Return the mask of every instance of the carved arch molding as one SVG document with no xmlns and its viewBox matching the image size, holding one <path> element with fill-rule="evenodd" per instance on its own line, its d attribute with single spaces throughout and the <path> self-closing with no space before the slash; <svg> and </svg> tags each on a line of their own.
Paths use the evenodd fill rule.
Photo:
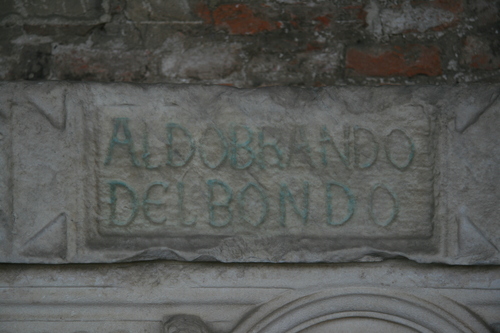
<svg viewBox="0 0 500 333">
<path fill-rule="evenodd" d="M 284 333 L 363 332 L 369 331 L 373 333 L 398 332 L 404 333 L 409 332 L 486 333 L 490 331 L 480 319 L 460 304 L 441 296 L 437 297 L 432 296 L 428 298 L 417 297 L 408 293 L 369 288 L 345 288 L 318 292 L 311 294 L 302 294 L 294 293 L 281 297 L 263 305 L 244 318 L 231 333 Z M 210 333 L 210 329 L 197 317 L 180 315 L 168 318 L 164 326 L 164 333 Z"/>
</svg>

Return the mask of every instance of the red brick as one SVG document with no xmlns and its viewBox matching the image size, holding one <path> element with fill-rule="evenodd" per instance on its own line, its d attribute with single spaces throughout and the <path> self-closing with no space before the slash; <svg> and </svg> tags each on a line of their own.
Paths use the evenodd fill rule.
<svg viewBox="0 0 500 333">
<path fill-rule="evenodd" d="M 314 18 L 314 21 L 320 22 L 315 26 L 315 30 L 318 30 L 316 31 L 322 30 L 330 25 L 331 19 L 331 15 L 327 14 L 327 15 L 318 16 Z"/>
<path fill-rule="evenodd" d="M 294 14 L 290 14 L 291 18 L 290 22 L 293 27 L 295 28 L 299 28 L 300 24 L 301 23 L 299 18 L 298 16 Z"/>
<path fill-rule="evenodd" d="M 97 51 L 91 50 L 73 49 L 69 46 L 59 46 L 52 56 L 52 63 L 51 74 L 53 79 L 66 80 L 114 81 L 121 82 L 139 81 L 144 80 L 146 75 L 148 62 L 150 57 L 148 52 L 143 51 L 121 52 L 119 54 L 106 51 Z"/>
<path fill-rule="evenodd" d="M 345 6 L 341 8 L 346 11 L 351 19 L 354 19 L 359 21 L 362 22 L 364 28 L 365 26 L 366 28 L 367 24 L 366 19 L 368 14 L 363 5 L 351 5 L 349 6 Z"/>
<path fill-rule="evenodd" d="M 206 24 L 212 24 L 218 27 L 228 28 L 231 34 L 248 35 L 252 35 L 266 31 L 270 31 L 278 29 L 284 25 L 281 22 L 269 21 L 256 16 L 250 7 L 244 4 L 227 4 L 219 6 L 211 12 L 205 5 L 200 5 L 197 10 L 199 16 L 204 20 Z"/>
<path fill-rule="evenodd" d="M 315 41 L 311 41 L 313 42 L 307 43 L 306 47 L 306 51 L 314 51 L 321 50 L 323 48 L 323 44 Z"/>
<path fill-rule="evenodd" d="M 436 76 L 442 74 L 442 69 L 440 55 L 440 51 L 436 46 L 411 45 L 404 48 L 396 46 L 393 47 L 351 48 L 346 52 L 346 68 L 352 69 L 357 75 L 386 77 L 389 76 L 406 76 L 410 77 L 418 75 Z"/>
<path fill-rule="evenodd" d="M 462 0 L 435 0 L 431 2 L 431 5 L 435 6 L 435 7 L 443 9 L 451 12 L 455 14 L 457 14 L 463 12 L 464 8 L 464 1 Z"/>
<path fill-rule="evenodd" d="M 493 57 L 489 54 L 476 54 L 471 57 L 471 59 L 470 66 L 474 68 L 483 69 L 492 69 L 492 63 Z"/>
<path fill-rule="evenodd" d="M 212 24 L 212 15 L 210 10 L 208 6 L 204 3 L 199 3 L 199 4 L 196 8 L 196 12 L 199 17 L 207 24 Z"/>
</svg>

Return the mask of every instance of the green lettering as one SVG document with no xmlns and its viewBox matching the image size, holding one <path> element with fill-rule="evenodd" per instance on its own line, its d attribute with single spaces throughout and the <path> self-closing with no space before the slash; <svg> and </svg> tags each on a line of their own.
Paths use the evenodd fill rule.
<svg viewBox="0 0 500 333">
<path fill-rule="evenodd" d="M 320 133 L 321 139 L 320 138 L 322 157 L 322 162 L 324 166 L 327 166 L 328 164 L 326 156 L 326 144 L 329 143 L 331 144 L 334 150 L 335 150 L 345 166 L 348 168 L 350 164 L 349 159 L 349 147 L 350 127 L 346 126 L 344 129 L 344 151 L 343 153 L 339 150 L 330 134 L 328 132 L 326 126 L 323 126 Z"/>
<path fill-rule="evenodd" d="M 255 226 L 257 226 L 263 223 L 265 219 L 268 212 L 268 205 L 269 207 L 267 196 L 262 188 L 256 184 L 251 182 L 246 185 L 240 192 L 238 196 L 238 204 L 241 216 L 243 220 Z M 262 213 L 258 221 L 255 222 L 251 221 L 245 213 L 245 196 L 247 191 L 252 188 L 253 188 L 257 191 L 261 198 L 262 202 Z"/>
<path fill-rule="evenodd" d="M 166 141 L 167 149 L 167 165 L 175 167 L 181 167 L 187 164 L 193 156 L 196 148 L 193 140 L 191 135 L 187 129 L 178 124 L 174 123 L 169 123 L 166 125 L 167 129 L 167 143 Z M 189 142 L 190 149 L 188 153 L 184 157 L 180 162 L 174 162 L 174 154 L 180 156 L 180 153 L 176 150 L 174 150 L 173 143 L 173 133 L 174 129 L 182 131 L 184 135 L 188 138 Z"/>
<path fill-rule="evenodd" d="M 185 225 L 191 225 L 195 224 L 196 220 L 196 217 L 191 220 L 186 220 L 186 216 L 184 205 L 184 183 L 182 182 L 178 182 L 177 186 L 178 196 L 178 207 L 181 223 Z"/>
<path fill-rule="evenodd" d="M 147 169 L 155 169 L 159 167 L 159 165 L 154 166 L 149 164 L 150 155 L 151 155 L 149 151 L 149 145 L 148 130 L 149 129 L 145 128 L 143 136 L 143 153 L 142 158 Z"/>
<path fill-rule="evenodd" d="M 372 220 L 376 224 L 384 227 L 390 224 L 397 216 L 399 212 L 399 202 L 397 197 L 395 193 L 387 186 L 383 184 L 376 184 L 372 189 L 370 196 L 370 200 L 369 213 Z M 375 193 L 379 188 L 385 190 L 390 196 L 393 202 L 393 208 L 390 216 L 385 221 L 381 221 L 375 216 L 374 211 L 374 206 L 373 204 Z"/>
<path fill-rule="evenodd" d="M 238 142 L 237 134 L 236 129 L 236 125 L 232 129 L 232 133 L 231 138 L 232 146 L 230 158 L 232 167 L 236 169 L 244 169 L 249 168 L 255 158 L 255 155 L 253 151 L 249 146 L 253 139 L 253 132 L 246 126 L 239 126 L 246 130 L 248 138 L 245 142 L 241 143 Z M 246 151 L 250 157 L 248 161 L 242 165 L 238 164 L 238 152 L 242 150 Z"/>
<path fill-rule="evenodd" d="M 110 203 L 111 207 L 110 212 L 110 219 L 113 224 L 120 226 L 125 226 L 131 223 L 135 218 L 137 214 L 139 203 L 138 205 L 137 195 L 134 189 L 122 181 L 116 181 L 108 181 L 110 188 Z M 117 187 L 121 187 L 128 191 L 131 198 L 132 206 L 132 210 L 130 215 L 128 219 L 124 221 L 118 220 L 116 216 L 117 201 L 116 190 L 117 192 Z"/>
<path fill-rule="evenodd" d="M 305 160 L 313 168 L 317 167 L 312 157 L 312 150 L 309 144 L 305 131 L 305 126 L 300 126 L 294 129 L 293 136 L 293 147 L 292 147 L 287 165 L 290 165 L 293 155 L 300 153 L 304 154 Z"/>
<path fill-rule="evenodd" d="M 286 199 L 290 202 L 294 210 L 302 219 L 304 224 L 306 224 L 308 219 L 309 209 L 309 183 L 304 181 L 303 186 L 303 206 L 302 210 L 298 207 L 294 198 L 286 184 L 281 184 L 280 189 L 280 222 L 282 226 L 285 226 L 286 216 Z"/>
<path fill-rule="evenodd" d="M 201 141 L 202 142 L 206 142 L 206 132 L 207 132 L 209 128 L 213 128 L 214 130 L 217 134 L 222 144 L 224 151 L 217 163 L 213 164 L 209 164 L 211 163 L 207 160 L 207 157 L 206 153 L 201 144 L 199 148 L 201 157 L 204 164 L 211 169 L 215 169 L 216 168 L 222 164 L 226 158 L 228 153 L 228 145 L 225 138 L 223 134 L 217 127 L 213 126 L 206 129 L 203 137 Z"/>
<path fill-rule="evenodd" d="M 265 154 L 265 148 L 268 148 L 272 150 L 276 153 L 276 155 L 278 162 L 272 164 L 270 162 L 269 165 L 273 166 L 277 166 L 281 169 L 282 169 L 286 166 L 283 162 L 283 152 L 279 148 L 276 143 L 277 142 L 264 142 L 264 134 L 262 130 L 259 133 L 259 147 L 260 149 L 258 154 L 260 167 L 261 169 L 265 169 L 266 167 Z"/>
<path fill-rule="evenodd" d="M 399 129 L 395 129 L 391 131 L 391 132 L 387 137 L 386 145 L 385 146 L 385 150 L 387 158 L 393 166 L 402 171 L 406 169 L 411 163 L 415 155 L 415 145 L 413 141 L 403 130 Z M 409 152 L 408 157 L 406 162 L 402 164 L 398 164 L 393 158 L 388 146 L 389 146 L 389 142 L 390 138 L 393 134 L 394 133 L 401 133 L 407 141 L 409 145 Z"/>
<path fill-rule="evenodd" d="M 327 210 L 327 223 L 331 225 L 341 225 L 348 221 L 353 215 L 355 210 L 356 202 L 354 195 L 348 187 L 335 181 L 327 182 L 326 190 L 326 194 L 327 200 L 326 204 Z M 333 221 L 333 212 L 332 201 L 333 199 L 332 186 L 337 186 L 341 188 L 347 196 L 348 200 L 348 210 L 347 214 L 344 218 L 339 221 Z"/>
<path fill-rule="evenodd" d="M 379 149 L 379 145 L 376 139 L 374 134 L 368 129 L 357 126 L 355 126 L 353 130 L 354 140 L 354 157 L 356 166 L 362 169 L 368 168 L 373 165 L 376 161 L 378 154 Z M 361 163 L 361 148 L 359 143 L 360 139 L 360 133 L 365 133 L 366 141 L 365 139 L 365 144 L 371 145 L 372 149 L 371 156 L 369 156 L 364 163 Z"/>
<path fill-rule="evenodd" d="M 151 222 L 157 224 L 163 224 L 168 219 L 165 217 L 161 219 L 156 219 L 151 216 L 149 211 L 149 207 L 150 205 L 159 206 L 165 206 L 165 203 L 160 201 L 154 200 L 149 200 L 150 192 L 154 186 L 159 186 L 163 187 L 165 193 L 167 190 L 169 185 L 168 183 L 160 182 L 152 182 L 147 188 L 144 195 L 143 202 L 143 206 L 142 206 L 145 217 Z"/>
<path fill-rule="evenodd" d="M 141 166 L 135 155 L 134 146 L 130 130 L 128 124 L 129 118 L 114 118 L 113 132 L 108 149 L 107 155 L 104 164 L 109 165 L 112 159 L 113 151 L 116 145 L 123 145 L 128 147 L 128 152 L 134 166 Z M 118 133 L 121 127 L 123 128 L 124 139 L 118 138 Z"/>
<path fill-rule="evenodd" d="M 232 209 L 230 205 L 233 195 L 232 190 L 228 185 L 221 181 L 216 179 L 212 179 L 207 181 L 209 192 L 209 222 L 211 226 L 218 227 L 224 227 L 232 221 L 233 214 Z M 220 186 L 225 192 L 227 196 L 225 201 L 220 202 L 214 202 L 214 186 L 216 185 Z M 228 216 L 226 220 L 220 221 L 215 221 L 215 208 L 220 208 L 222 207 L 227 208 Z"/>
</svg>

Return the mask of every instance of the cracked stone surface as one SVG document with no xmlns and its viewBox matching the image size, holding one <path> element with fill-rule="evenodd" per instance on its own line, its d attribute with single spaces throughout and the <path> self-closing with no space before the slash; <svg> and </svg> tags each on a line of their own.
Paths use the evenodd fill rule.
<svg viewBox="0 0 500 333">
<path fill-rule="evenodd" d="M 252 262 L 329 262 L 376 261 L 402 256 L 417 262 L 466 265 L 500 263 L 499 203 L 500 85 L 421 86 L 401 87 L 335 87 L 311 89 L 277 87 L 245 90 L 219 86 L 47 83 L 5 83 L 0 86 L 0 184 L 0 261 L 7 263 L 102 263 L 162 259 L 189 261 Z"/>
</svg>

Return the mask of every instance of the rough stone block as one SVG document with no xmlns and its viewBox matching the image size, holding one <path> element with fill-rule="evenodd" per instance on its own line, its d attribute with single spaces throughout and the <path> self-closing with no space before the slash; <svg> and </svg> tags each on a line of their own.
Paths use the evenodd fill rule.
<svg viewBox="0 0 500 333">
<path fill-rule="evenodd" d="M 191 86 L 112 84 L 13 83 L 2 85 L 0 162 L 4 171 L 0 180 L 2 230 L 0 254 L 2 262 L 107 262 L 158 259 L 193 260 L 216 260 L 226 262 L 323 262 L 374 261 L 401 256 L 420 262 L 441 262 L 453 264 L 496 264 L 500 263 L 499 202 L 499 85 L 476 85 L 451 87 L 342 87 L 313 90 L 282 87 L 248 90 L 216 86 Z"/>
</svg>

